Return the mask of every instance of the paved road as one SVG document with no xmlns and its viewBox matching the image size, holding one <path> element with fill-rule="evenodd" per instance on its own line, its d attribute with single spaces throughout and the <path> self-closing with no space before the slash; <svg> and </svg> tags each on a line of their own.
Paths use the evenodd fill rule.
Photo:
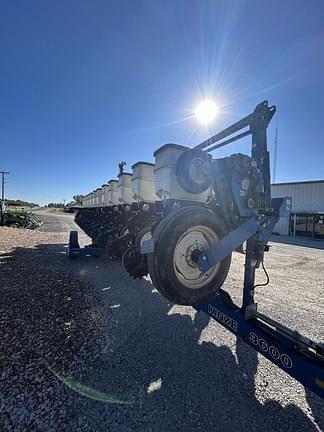
<svg viewBox="0 0 324 432">
<path fill-rule="evenodd" d="M 40 231 L 62 233 L 67 233 L 71 230 L 77 229 L 78 231 L 82 232 L 74 222 L 74 214 L 70 213 L 65 213 L 56 211 L 49 209 L 43 209 L 34 212 L 38 219 L 39 219 L 44 223 L 39 229 Z"/>
<path fill-rule="evenodd" d="M 174 306 L 159 295 L 148 281 L 132 281 L 123 270 L 120 263 L 105 259 L 81 258 L 68 263 L 64 255 L 56 256 L 57 265 L 62 269 L 67 268 L 83 280 L 95 287 L 102 296 L 109 312 L 106 334 L 97 369 L 88 378 L 88 385 L 100 391 L 114 394 L 122 399 L 135 400 L 135 405 L 112 405 L 91 401 L 81 403 L 78 415 L 87 421 L 91 430 L 102 431 L 271 431 L 318 431 L 324 428 L 324 404 L 321 400 L 250 348 L 239 342 L 228 332 L 215 322 L 187 307 Z M 308 301 L 306 295 L 298 297 L 298 282 L 305 293 L 304 286 L 311 270 L 316 273 L 317 281 L 324 262 L 324 251 L 275 244 L 270 252 L 269 267 L 273 266 L 273 285 L 262 291 L 258 298 L 265 301 L 266 312 L 273 312 L 275 318 L 281 317 L 290 324 L 296 314 L 296 299 L 302 301 L 308 315 L 299 322 L 301 331 L 323 338 L 322 315 L 321 309 L 315 310 L 314 296 L 320 298 L 322 283 L 312 281 L 309 292 L 314 288 L 314 294 Z M 40 215 L 44 221 L 43 230 L 68 230 L 75 228 L 72 215 L 57 214 L 45 212 Z M 237 298 L 242 282 L 243 260 L 238 254 L 233 261 L 232 269 L 225 285 Z M 297 276 L 292 290 L 287 289 L 289 274 Z M 286 276 L 283 283 L 279 285 L 279 279 Z M 301 264 L 304 256 L 307 265 Z M 315 323 L 314 327 L 310 327 L 309 321 Z"/>
<path fill-rule="evenodd" d="M 71 213 L 66 213 L 58 211 L 54 211 L 50 209 L 42 209 L 35 212 L 36 217 L 44 223 L 37 229 L 42 232 L 63 234 L 66 239 L 66 242 L 68 242 L 69 234 L 71 230 L 75 230 L 79 232 L 78 238 L 80 246 L 83 246 L 91 244 L 91 240 L 79 227 L 74 221 L 75 214 Z"/>
</svg>

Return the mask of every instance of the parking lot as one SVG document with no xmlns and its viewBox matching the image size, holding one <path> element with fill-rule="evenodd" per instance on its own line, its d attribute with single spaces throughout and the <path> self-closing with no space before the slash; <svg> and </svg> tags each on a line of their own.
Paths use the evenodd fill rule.
<svg viewBox="0 0 324 432">
<path fill-rule="evenodd" d="M 0 420 L 4 431 L 168 431 L 259 431 L 321 431 L 324 427 L 324 404 L 321 400 L 267 360 L 246 346 L 218 324 L 192 308 L 172 305 L 160 296 L 148 280 L 132 281 L 119 263 L 103 257 L 97 259 L 85 257 L 71 261 L 65 256 L 69 229 L 74 228 L 73 215 L 45 212 L 38 215 L 45 222 L 40 230 L 34 231 L 0 228 L 0 277 L 3 282 L 0 321 L 3 336 L 0 341 L 1 389 Z M 265 263 L 270 276 L 270 284 L 256 292 L 259 310 L 314 339 L 323 341 L 324 253 L 321 242 L 314 248 L 279 242 L 277 237 L 266 257 Z M 239 303 L 244 269 L 244 256 L 235 253 L 225 287 Z M 81 232 L 81 243 L 85 244 L 91 241 Z M 264 281 L 263 271 L 258 271 L 257 281 Z"/>
</svg>

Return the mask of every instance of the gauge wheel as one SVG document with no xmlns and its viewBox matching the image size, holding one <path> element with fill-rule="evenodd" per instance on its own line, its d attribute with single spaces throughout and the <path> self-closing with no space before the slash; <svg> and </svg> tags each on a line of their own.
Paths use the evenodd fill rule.
<svg viewBox="0 0 324 432">
<path fill-rule="evenodd" d="M 118 238 L 114 236 L 112 236 L 107 239 L 105 250 L 107 256 L 113 260 L 120 260 L 122 256 L 122 252 L 120 250 L 118 242 Z"/>
<path fill-rule="evenodd" d="M 120 230 L 118 234 L 119 239 L 120 238 L 130 233 L 130 231 L 128 227 L 129 226 L 123 226 Z"/>
<path fill-rule="evenodd" d="M 154 252 L 148 255 L 148 268 L 151 279 L 156 289 L 169 300 L 174 303 L 184 305 L 194 305 L 214 296 L 224 283 L 230 267 L 231 254 L 205 272 L 201 272 L 197 265 L 195 257 L 200 252 L 207 249 L 226 235 L 225 225 L 217 215 L 208 208 L 197 206 L 188 206 L 173 211 L 159 223 L 153 233 Z"/>
<path fill-rule="evenodd" d="M 176 176 L 179 183 L 184 190 L 194 194 L 198 194 L 206 191 L 211 184 L 212 180 L 211 157 L 209 153 L 198 149 L 191 149 L 182 153 L 178 159 L 176 165 Z"/>
<path fill-rule="evenodd" d="M 141 246 L 144 241 L 150 240 L 152 239 L 151 226 L 146 226 L 142 228 L 141 228 L 136 235 L 134 241 L 134 245 L 137 246 Z"/>
</svg>

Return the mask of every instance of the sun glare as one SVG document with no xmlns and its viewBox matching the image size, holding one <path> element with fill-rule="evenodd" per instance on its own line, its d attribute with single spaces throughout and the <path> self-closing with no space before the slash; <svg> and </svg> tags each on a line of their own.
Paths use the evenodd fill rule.
<svg viewBox="0 0 324 432">
<path fill-rule="evenodd" d="M 207 124 L 213 121 L 217 115 L 219 111 L 217 106 L 213 101 L 209 100 L 203 100 L 198 106 L 195 112 L 195 115 L 199 122 L 203 124 Z"/>
</svg>

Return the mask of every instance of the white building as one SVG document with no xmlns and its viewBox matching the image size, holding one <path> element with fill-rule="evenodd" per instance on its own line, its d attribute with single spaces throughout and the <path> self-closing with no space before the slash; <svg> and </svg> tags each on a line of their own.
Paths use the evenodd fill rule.
<svg viewBox="0 0 324 432">
<path fill-rule="evenodd" d="M 278 233 L 282 235 L 289 235 L 298 236 L 300 235 L 317 238 L 324 238 L 324 180 L 307 181 L 284 183 L 276 183 L 271 186 L 272 198 L 283 197 L 290 197 L 292 201 L 292 209 L 290 213 L 287 217 L 281 217 L 274 229 L 274 233 Z"/>
</svg>

